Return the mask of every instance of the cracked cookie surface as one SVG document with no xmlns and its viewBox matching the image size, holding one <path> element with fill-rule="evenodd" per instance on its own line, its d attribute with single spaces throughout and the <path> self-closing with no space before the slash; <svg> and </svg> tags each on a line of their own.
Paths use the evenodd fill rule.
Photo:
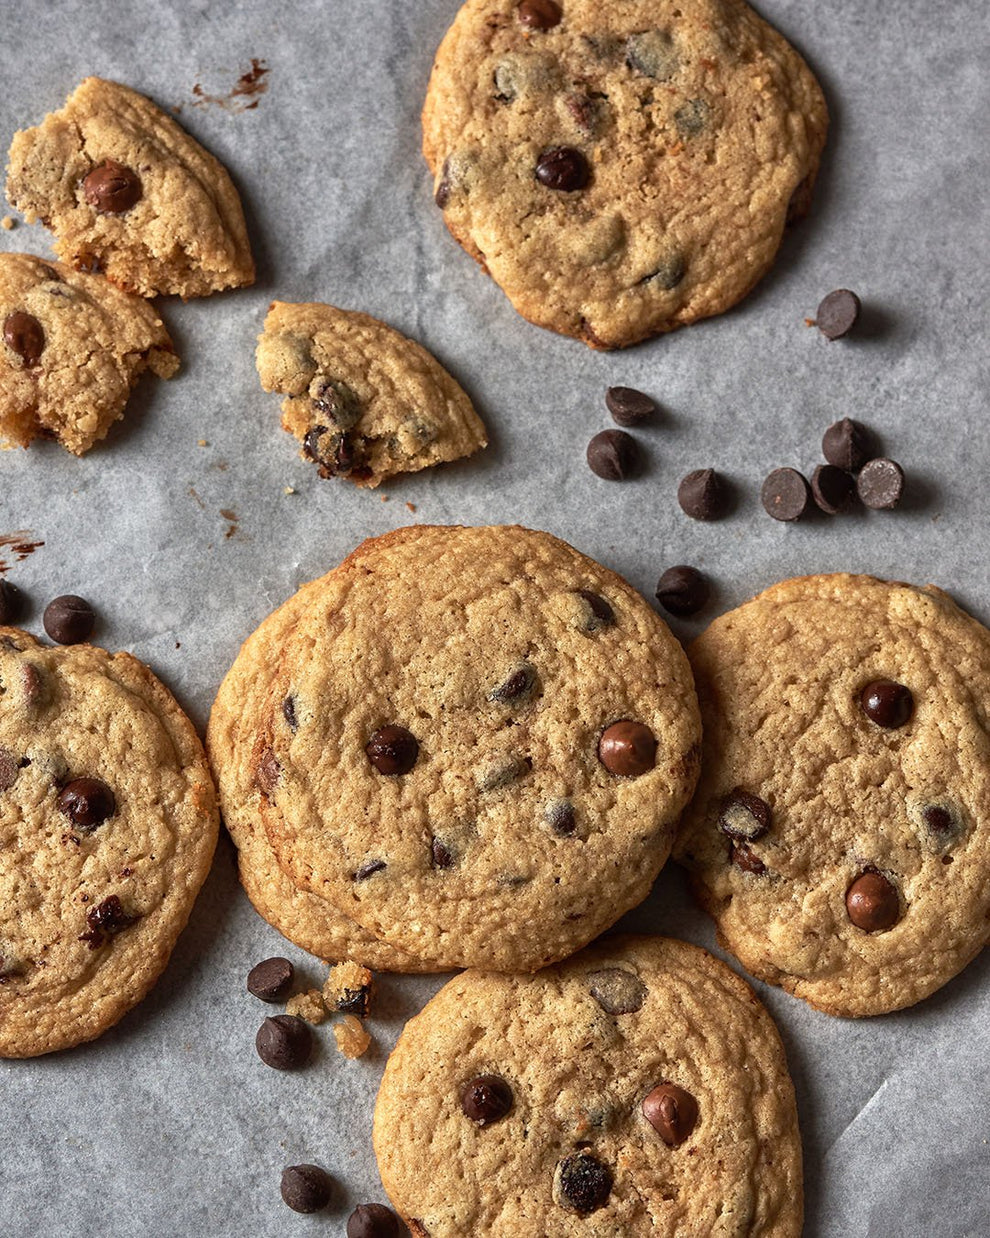
<svg viewBox="0 0 990 1238">
<path fill-rule="evenodd" d="M 620 5 L 591 0 L 467 0 L 438 50 L 423 113 L 424 150 L 447 226 L 529 320 L 602 349 L 620 347 L 725 310 L 744 296 L 772 264 L 787 221 L 806 211 L 827 129 L 827 111 L 819 85 L 798 53 L 741 0 L 631 0 Z"/>
</svg>

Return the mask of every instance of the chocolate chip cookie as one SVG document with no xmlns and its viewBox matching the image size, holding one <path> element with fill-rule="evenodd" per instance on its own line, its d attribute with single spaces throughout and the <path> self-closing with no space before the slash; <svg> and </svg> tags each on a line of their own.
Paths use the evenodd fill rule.
<svg viewBox="0 0 990 1238">
<path fill-rule="evenodd" d="M 118 83 L 91 77 L 83 81 L 60 110 L 47 116 L 38 127 L 16 132 L 9 153 L 7 197 L 32 223 L 38 218 L 55 233 L 57 255 L 80 270 L 99 271 L 120 288 L 146 296 L 175 293 L 186 299 L 253 283 L 254 270 L 241 203 L 225 167 L 149 99 Z"/>
<path fill-rule="evenodd" d="M 172 696 L 144 665 L 125 653 L 112 654 L 88 645 L 51 649 L 14 628 L 0 628 L 0 908 L 0 1057 L 30 1057 L 96 1038 L 141 1000 L 163 970 L 211 863 L 218 827 L 214 789 L 198 737 Z"/>
<path fill-rule="evenodd" d="M 645 897 L 669 850 L 674 824 L 695 783 L 700 729 L 691 677 L 682 651 L 659 616 L 621 578 L 549 535 L 515 527 L 469 528 L 418 526 L 367 542 L 324 580 L 274 672 L 255 756 L 261 815 L 278 862 L 296 884 L 311 890 L 390 943 L 444 967 L 482 965 L 494 970 L 534 970 L 579 948 Z"/>
<path fill-rule="evenodd" d="M 530 321 L 604 349 L 621 347 L 723 311 L 739 301 L 771 266 L 788 220 L 807 210 L 828 125 L 822 90 L 798 53 L 741 0 L 635 0 L 613 5 L 594 0 L 467 0 L 438 50 L 423 113 L 424 154 L 434 176 L 435 198 L 453 235 L 498 283 L 520 313 Z"/>
<path fill-rule="evenodd" d="M 395 473 L 412 472 L 472 454 L 488 444 L 485 429 L 465 392 L 424 348 L 373 317 L 319 303 L 299 304 L 272 303 L 257 350 L 257 366 L 263 389 L 284 394 L 282 425 L 302 443 L 302 455 L 316 464 L 321 477 L 347 477 L 359 486 L 374 487 Z"/>
<path fill-rule="evenodd" d="M 123 412 L 130 393 L 142 372 L 148 369 L 164 379 L 172 376 L 180 364 L 167 331 L 154 309 L 143 299 L 118 290 L 102 278 L 22 253 L 1 253 L 0 258 L 0 328 L 4 339 L 0 348 L 0 437 L 6 446 L 27 446 L 37 437 L 52 437 L 79 456 L 104 437 Z"/>
<path fill-rule="evenodd" d="M 986 823 L 990 816 L 990 634 L 940 591 L 860 576 L 834 575 L 786 580 L 714 622 L 690 648 L 705 724 L 700 791 L 684 818 L 674 854 L 691 872 L 696 892 L 718 925 L 719 939 L 752 973 L 835 1015 L 862 1016 L 896 1010 L 925 998 L 961 970 L 990 937 Z"/>
<path fill-rule="evenodd" d="M 497 976 L 472 970 L 456 977 L 405 1027 L 385 1069 L 375 1112 L 374 1143 L 383 1182 L 390 1199 L 416 1235 L 444 1238 L 466 1235 L 627 1238 L 638 1235 L 759 1235 L 763 1238 L 798 1238 L 802 1221 L 801 1151 L 794 1094 L 777 1030 L 749 987 L 720 961 L 697 947 L 664 938 L 616 937 L 534 976 Z"/>
</svg>

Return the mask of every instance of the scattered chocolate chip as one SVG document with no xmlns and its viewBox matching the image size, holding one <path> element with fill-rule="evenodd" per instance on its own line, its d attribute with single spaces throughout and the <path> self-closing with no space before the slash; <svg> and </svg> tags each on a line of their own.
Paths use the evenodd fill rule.
<svg viewBox="0 0 990 1238">
<path fill-rule="evenodd" d="M 247 991 L 264 1002 L 280 1002 L 288 996 L 294 980 L 294 966 L 288 959 L 281 957 L 273 957 L 260 962 L 251 969 L 247 977 Z"/>
<path fill-rule="evenodd" d="M 624 427 L 635 427 L 649 421 L 657 412 L 657 405 L 651 397 L 633 388 L 618 386 L 607 389 L 605 400 L 606 405 L 616 423 Z"/>
<path fill-rule="evenodd" d="M 143 190 L 140 178 L 132 169 L 112 160 L 107 160 L 92 169 L 83 181 L 83 191 L 87 202 L 102 214 L 120 214 L 129 210 L 141 199 Z"/>
<path fill-rule="evenodd" d="M 861 309 L 861 302 L 856 294 L 846 289 L 839 289 L 828 294 L 818 306 L 816 321 L 819 330 L 830 340 L 835 340 L 843 337 L 849 333 L 855 325 L 859 317 Z"/>
<path fill-rule="evenodd" d="M 380 773 L 387 776 L 396 776 L 408 773 L 416 763 L 419 751 L 418 741 L 406 728 L 395 725 L 388 725 L 374 732 L 365 748 L 366 754 L 373 767 Z"/>
<path fill-rule="evenodd" d="M 682 617 L 693 615 L 705 606 L 710 596 L 710 585 L 705 576 L 694 568 L 686 565 L 679 565 L 666 570 L 657 583 L 656 596 L 662 607 L 670 613 Z"/>
<path fill-rule="evenodd" d="M 726 496 L 724 483 L 718 473 L 710 468 L 691 471 L 685 476 L 679 484 L 677 496 L 679 505 L 684 513 L 693 519 L 701 521 L 710 521 L 718 519 L 725 514 Z"/>
<path fill-rule="evenodd" d="M 513 1092 L 506 1080 L 496 1075 L 483 1075 L 470 1080 L 463 1088 L 461 1094 L 461 1106 L 465 1115 L 479 1127 L 485 1127 L 503 1118 L 510 1112 L 513 1102 Z"/>
<path fill-rule="evenodd" d="M 309 1026 L 303 1019 L 290 1015 L 280 1015 L 265 1019 L 257 1034 L 255 1044 L 259 1056 L 266 1065 L 278 1070 L 289 1071 L 299 1069 L 309 1061 L 313 1046 L 313 1037 Z"/>
<path fill-rule="evenodd" d="M 816 466 L 811 481 L 811 492 L 814 500 L 819 509 L 829 515 L 836 515 L 848 507 L 855 488 L 854 478 L 847 472 L 830 464 Z"/>
<path fill-rule="evenodd" d="M 791 522 L 798 520 L 806 511 L 811 497 L 808 483 L 802 474 L 791 468 L 779 468 L 770 473 L 764 482 L 761 491 L 761 501 L 767 513 L 778 521 Z"/>
<path fill-rule="evenodd" d="M 7 580 L 0 579 L 0 625 L 10 625 L 16 623 L 20 618 L 24 610 L 25 597 L 20 589 Z"/>
<path fill-rule="evenodd" d="M 751 849 L 745 842 L 733 842 L 730 847 L 730 862 L 742 871 L 750 874 L 759 876 L 765 874 L 767 870 L 764 863 Z"/>
<path fill-rule="evenodd" d="M 696 98 L 688 101 L 674 113 L 674 122 L 681 136 L 690 138 L 698 136 L 708 126 L 712 110 L 710 105 L 705 99 Z"/>
<path fill-rule="evenodd" d="M 283 1201 L 295 1212 L 307 1214 L 319 1211 L 327 1206 L 333 1193 L 332 1180 L 325 1170 L 310 1163 L 287 1167 L 282 1173 L 280 1189 Z"/>
<path fill-rule="evenodd" d="M 285 698 L 282 705 L 282 712 L 285 720 L 291 731 L 295 732 L 298 728 L 298 721 L 296 712 L 295 699 L 290 695 Z"/>
<path fill-rule="evenodd" d="M 608 771 L 618 776 L 639 776 L 654 768 L 656 755 L 657 742 L 651 730 L 643 724 L 632 720 L 621 720 L 607 727 L 599 739 L 598 752 L 599 758 Z"/>
<path fill-rule="evenodd" d="M 92 607 L 82 598 L 75 595 L 61 595 L 50 602 L 43 614 L 43 626 L 49 637 L 58 644 L 71 645 L 86 641 L 92 633 L 95 623 L 95 614 Z"/>
<path fill-rule="evenodd" d="M 626 62 L 627 66 L 650 78 L 661 81 L 668 81 L 674 74 L 678 66 L 678 60 L 671 35 L 667 31 L 651 30 L 632 34 L 626 42 Z"/>
<path fill-rule="evenodd" d="M 454 856 L 450 849 L 441 839 L 434 837 L 431 843 L 431 866 L 435 869 L 445 870 L 451 867 L 454 861 Z"/>
<path fill-rule="evenodd" d="M 21 768 L 20 763 L 15 754 L 5 747 L 0 747 L 0 792 L 6 791 L 15 783 Z"/>
<path fill-rule="evenodd" d="M 139 917 L 125 913 L 118 896 L 112 895 L 88 911 L 86 918 L 90 930 L 80 936 L 79 940 L 87 941 L 91 949 L 96 949 L 103 945 L 107 937 L 115 935 L 135 923 Z"/>
<path fill-rule="evenodd" d="M 878 680 L 865 685 L 860 695 L 860 705 L 867 717 L 877 725 L 886 729 L 895 729 L 904 726 L 909 720 L 913 711 L 913 695 L 907 686 L 888 680 Z"/>
<path fill-rule="evenodd" d="M 682 254 L 675 253 L 660 259 L 652 270 L 638 281 L 641 286 L 648 283 L 654 284 L 666 291 L 671 291 L 681 283 L 686 273 L 686 262 Z"/>
<path fill-rule="evenodd" d="M 607 968 L 589 974 L 589 993 L 606 1013 L 613 1015 L 623 1015 L 637 1012 L 642 1006 L 647 994 L 647 987 L 633 974 L 618 968 Z"/>
<path fill-rule="evenodd" d="M 33 368 L 38 365 L 45 345 L 45 333 L 40 323 L 34 316 L 22 311 L 15 311 L 6 317 L 3 324 L 3 338 L 8 347 L 21 358 L 27 368 Z"/>
<path fill-rule="evenodd" d="M 106 783 L 99 779 L 90 777 L 81 777 L 71 781 L 64 786 L 58 795 L 56 803 L 60 811 L 70 819 L 75 827 L 85 833 L 91 833 L 116 812 L 116 802 L 114 792 Z"/>
<path fill-rule="evenodd" d="M 591 178 L 590 167 L 584 155 L 574 148 L 561 146 L 547 149 L 540 154 L 536 168 L 536 177 L 546 188 L 563 192 L 573 192 L 586 188 Z"/>
<path fill-rule="evenodd" d="M 346 1229 L 347 1238 L 399 1238 L 399 1223 L 394 1213 L 384 1205 L 374 1203 L 357 1206 L 348 1219 Z"/>
<path fill-rule="evenodd" d="M 638 464 L 639 452 L 636 440 L 622 430 L 605 430 L 595 435 L 588 444 L 586 455 L 588 465 L 595 474 L 601 478 L 613 481 L 624 481 L 633 474 Z"/>
<path fill-rule="evenodd" d="M 874 510 L 889 510 L 897 507 L 903 495 L 904 485 L 904 474 L 901 466 L 892 460 L 884 458 L 869 460 L 863 467 L 856 480 L 856 488 L 860 499 L 865 506 Z"/>
<path fill-rule="evenodd" d="M 698 1105 L 693 1095 L 677 1085 L 664 1083 L 654 1088 L 642 1101 L 642 1114 L 669 1147 L 676 1147 L 685 1141 L 693 1131 L 698 1118 Z"/>
<path fill-rule="evenodd" d="M 900 905 L 897 891 L 891 882 L 879 872 L 868 868 L 851 883 L 846 894 L 846 906 L 850 921 L 857 927 L 867 932 L 882 932 L 890 929 L 900 919 Z"/>
<path fill-rule="evenodd" d="M 282 769 L 274 753 L 270 748 L 266 748 L 262 754 L 256 772 L 256 783 L 266 797 L 269 797 L 279 781 Z"/>
<path fill-rule="evenodd" d="M 354 875 L 353 881 L 363 881 L 380 872 L 387 868 L 386 862 L 382 860 L 370 860 L 358 868 Z"/>
<path fill-rule="evenodd" d="M 554 833 L 561 837 L 572 837 L 576 830 L 576 814 L 573 804 L 567 800 L 557 800 L 548 805 L 544 813 L 544 819 Z"/>
<path fill-rule="evenodd" d="M 559 1190 L 559 1203 L 583 1216 L 592 1214 L 607 1202 L 613 1183 L 613 1176 L 608 1167 L 590 1153 L 578 1152 L 565 1158 L 557 1165 L 557 1183 Z"/>
<path fill-rule="evenodd" d="M 770 830 L 772 822 L 772 812 L 770 806 L 761 798 L 737 786 L 724 799 L 720 809 L 718 821 L 719 827 L 729 837 L 738 840 L 751 842 L 763 836 Z"/>
<path fill-rule="evenodd" d="M 552 0 L 522 0 L 517 9 L 517 17 L 521 24 L 530 28 L 543 31 L 548 30 L 558 25 L 562 18 L 562 10 L 559 4 Z"/>
<path fill-rule="evenodd" d="M 825 432 L 822 442 L 823 454 L 828 463 L 848 472 L 857 472 L 873 455 L 873 437 L 865 426 L 849 418 L 843 418 L 830 426 Z"/>
<path fill-rule="evenodd" d="M 593 632 L 607 626 L 611 626 L 615 621 L 614 611 L 608 602 L 599 595 L 587 590 L 580 589 L 575 591 L 577 595 L 583 599 L 590 611 L 590 615 L 585 625 L 585 631 Z"/>
<path fill-rule="evenodd" d="M 538 678 L 536 670 L 531 664 L 523 662 L 513 669 L 504 681 L 490 693 L 490 700 L 499 704 L 507 704 L 516 702 L 531 694 L 537 683 Z"/>
</svg>

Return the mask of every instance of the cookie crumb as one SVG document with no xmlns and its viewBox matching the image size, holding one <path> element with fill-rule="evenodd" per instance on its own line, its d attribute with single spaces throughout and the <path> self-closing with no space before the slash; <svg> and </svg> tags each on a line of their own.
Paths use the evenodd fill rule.
<svg viewBox="0 0 990 1238">
<path fill-rule="evenodd" d="M 369 1009 L 373 976 L 370 970 L 350 960 L 345 961 L 331 968 L 329 976 L 323 987 L 322 995 L 328 1009 L 366 1019 Z"/>
<path fill-rule="evenodd" d="M 390 496 L 386 494 L 382 494 L 380 497 L 381 501 L 384 503 L 389 501 Z"/>
<path fill-rule="evenodd" d="M 286 1014 L 304 1019 L 307 1023 L 317 1026 L 326 1020 L 328 1013 L 324 1002 L 318 989 L 311 989 L 290 998 L 286 1005 Z"/>
<path fill-rule="evenodd" d="M 200 448 L 204 448 L 209 446 L 208 440 L 203 439 L 199 439 L 197 444 Z"/>
<path fill-rule="evenodd" d="M 290 486 L 285 486 L 283 492 L 285 496 L 290 496 L 296 494 L 297 492 L 294 487 Z"/>
<path fill-rule="evenodd" d="M 15 227 L 16 223 L 15 219 L 11 215 L 6 215 L 0 221 L 0 225 L 4 230 L 9 231 Z"/>
<path fill-rule="evenodd" d="M 354 1015 L 345 1015 L 343 1019 L 333 1027 L 333 1033 L 338 1050 L 346 1057 L 353 1060 L 363 1055 L 371 1043 L 371 1036 Z"/>
<path fill-rule="evenodd" d="M 406 508 L 412 513 L 416 513 L 417 509 L 416 505 L 412 503 L 407 501 L 405 504 Z"/>
</svg>

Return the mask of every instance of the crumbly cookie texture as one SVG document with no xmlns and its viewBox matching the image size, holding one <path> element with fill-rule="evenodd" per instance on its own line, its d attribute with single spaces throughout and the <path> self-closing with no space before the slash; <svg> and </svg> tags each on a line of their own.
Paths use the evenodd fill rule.
<svg viewBox="0 0 990 1238">
<path fill-rule="evenodd" d="M 286 1014 L 304 1019 L 309 1024 L 317 1026 L 323 1023 L 328 1016 L 328 1011 L 319 989 L 310 989 L 295 995 L 289 999 L 286 1005 Z"/>
<path fill-rule="evenodd" d="M 221 685 L 211 711 L 206 745 L 217 784 L 224 823 L 237 849 L 240 881 L 258 913 L 289 940 L 318 957 L 332 961 L 356 959 L 379 971 L 426 972 L 441 970 L 433 964 L 382 942 L 320 897 L 297 888 L 279 866 L 260 822 L 254 756 L 261 707 L 284 647 L 311 597 L 318 596 L 320 581 L 303 588 L 273 613 L 248 637 Z"/>
<path fill-rule="evenodd" d="M 297 884 L 318 894 L 386 941 L 446 967 L 482 965 L 495 970 L 532 971 L 577 950 L 645 897 L 668 853 L 677 817 L 693 788 L 698 768 L 699 723 L 691 676 L 683 651 L 654 610 L 621 578 L 547 534 L 516 527 L 470 528 L 417 526 L 368 541 L 321 582 L 274 673 L 254 755 L 261 816 L 278 862 Z"/>
<path fill-rule="evenodd" d="M 38 127 L 16 132 L 9 153 L 7 197 L 29 222 L 39 219 L 56 234 L 55 249 L 61 258 L 80 269 L 101 272 L 120 288 L 146 296 L 175 293 L 187 299 L 253 283 L 255 275 L 241 202 L 226 169 L 170 117 L 146 97 L 118 83 L 92 77 L 83 81 L 60 110 L 47 116 Z"/>
<path fill-rule="evenodd" d="M 29 1057 L 75 1045 L 100 1035 L 143 997 L 165 966 L 211 863 L 218 827 L 214 788 L 199 739 L 172 696 L 144 665 L 125 653 L 112 654 L 88 645 L 51 649 L 14 628 L 0 628 L 0 904 L 5 912 L 0 929 L 0 1057 Z"/>
<path fill-rule="evenodd" d="M 690 870 L 698 897 L 716 921 L 720 940 L 752 973 L 835 1015 L 864 1016 L 896 1010 L 925 998 L 961 970 L 990 936 L 990 893 L 985 823 L 990 817 L 990 634 L 940 591 L 861 576 L 833 575 L 786 580 L 714 622 L 690 647 L 705 724 L 700 790 L 684 818 L 674 854 Z"/>
<path fill-rule="evenodd" d="M 698 947 L 664 938 L 615 937 L 534 976 L 494 975 L 471 970 L 456 977 L 405 1027 L 386 1067 L 375 1110 L 374 1144 L 383 1183 L 393 1204 L 415 1233 L 444 1238 L 473 1234 L 505 1238 L 534 1234 L 566 1238 L 578 1233 L 604 1238 L 759 1234 L 764 1238 L 798 1238 L 803 1223 L 801 1149 L 793 1088 L 777 1030 L 749 987 L 722 963 Z"/>
<path fill-rule="evenodd" d="M 827 110 L 819 85 L 798 53 L 741 0 L 629 0 L 619 5 L 593 0 L 467 0 L 439 48 L 423 110 L 423 147 L 447 227 L 530 321 L 603 349 L 621 347 L 723 311 L 739 301 L 770 267 L 787 223 L 807 209 L 827 129 Z"/>
<path fill-rule="evenodd" d="M 463 389 L 423 347 L 373 317 L 319 303 L 297 304 L 273 302 L 257 347 L 257 367 L 263 390 L 284 394 L 282 425 L 303 444 L 302 456 L 316 463 L 321 477 L 347 477 L 361 487 L 375 487 L 394 474 L 415 471 L 472 454 L 487 445 L 486 430 Z"/>
<path fill-rule="evenodd" d="M 130 394 L 141 373 L 147 369 L 165 379 L 172 376 L 180 364 L 167 331 L 154 309 L 144 300 L 116 289 L 104 279 L 22 253 L 1 253 L 0 262 L 0 436 L 5 446 L 27 446 L 37 437 L 55 438 L 70 451 L 80 456 L 104 437 L 123 412 Z"/>
</svg>

